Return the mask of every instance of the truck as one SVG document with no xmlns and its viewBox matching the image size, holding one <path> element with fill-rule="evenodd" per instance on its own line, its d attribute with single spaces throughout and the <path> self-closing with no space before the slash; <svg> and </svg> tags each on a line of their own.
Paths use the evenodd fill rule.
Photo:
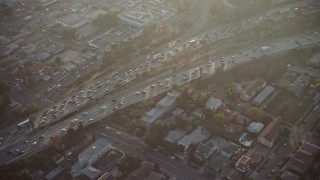
<svg viewBox="0 0 320 180">
<path fill-rule="evenodd" d="M 268 46 L 263 46 L 262 49 L 263 52 L 266 53 L 270 50 L 270 47 Z"/>
</svg>

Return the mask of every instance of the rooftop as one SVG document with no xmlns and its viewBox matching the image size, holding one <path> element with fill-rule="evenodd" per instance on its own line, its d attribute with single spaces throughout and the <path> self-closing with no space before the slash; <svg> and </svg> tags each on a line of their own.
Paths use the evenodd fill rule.
<svg viewBox="0 0 320 180">
<path fill-rule="evenodd" d="M 262 86 L 262 85 L 266 83 L 267 82 L 263 79 L 261 78 L 257 78 L 253 80 L 245 89 L 247 94 L 251 94 L 256 91 L 257 91 L 258 88 Z"/>
<path fill-rule="evenodd" d="M 102 152 L 109 146 L 110 146 L 110 142 L 107 139 L 103 138 L 99 138 L 90 146 L 85 149 L 85 150 L 80 153 L 78 158 L 79 160 L 79 164 L 82 165 L 94 157 L 98 154 Z"/>
<path fill-rule="evenodd" d="M 250 124 L 247 128 L 249 132 L 258 133 L 263 129 L 264 125 L 263 123 L 259 122 L 254 122 L 250 123 Z"/>
<path fill-rule="evenodd" d="M 204 131 L 200 125 L 198 128 L 194 130 L 191 134 L 183 136 L 178 142 L 178 144 L 184 146 L 186 148 L 188 148 L 190 144 L 194 144 L 202 142 L 204 140 L 210 136 L 210 133 L 207 131 L 205 129 Z"/>
<path fill-rule="evenodd" d="M 222 101 L 219 99 L 211 97 L 211 98 L 208 99 L 206 103 L 206 107 L 212 109 L 217 110 L 221 105 Z"/>
<path fill-rule="evenodd" d="M 279 133 L 279 129 L 280 127 L 275 123 L 277 122 L 273 121 L 269 123 L 261 133 L 259 136 L 264 138 L 270 141 L 274 140 L 278 135 Z"/>
<path fill-rule="evenodd" d="M 177 142 L 185 133 L 179 129 L 174 129 L 176 130 L 170 131 L 169 132 L 165 138 L 166 141 L 173 143 Z"/>
<path fill-rule="evenodd" d="M 270 86 L 266 86 L 253 100 L 254 103 L 260 104 L 272 93 L 275 89 L 274 87 Z"/>
</svg>

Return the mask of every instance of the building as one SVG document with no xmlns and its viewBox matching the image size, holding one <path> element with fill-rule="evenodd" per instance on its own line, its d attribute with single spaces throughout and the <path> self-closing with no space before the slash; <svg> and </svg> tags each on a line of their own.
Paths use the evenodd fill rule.
<svg viewBox="0 0 320 180">
<path fill-rule="evenodd" d="M 202 143 L 199 143 L 196 147 L 194 154 L 194 157 L 201 161 L 204 161 L 208 159 L 215 151 L 214 149 L 209 146 Z"/>
<path fill-rule="evenodd" d="M 107 139 L 103 138 L 99 138 L 89 147 L 87 148 L 79 154 L 78 159 L 79 164 L 81 168 L 90 165 L 96 161 L 98 159 L 106 152 L 112 147 L 110 142 Z"/>
<path fill-rule="evenodd" d="M 145 13 L 136 11 L 133 11 L 129 12 L 125 12 L 121 14 L 118 15 L 119 19 L 126 23 L 127 23 L 131 26 L 135 28 L 143 28 L 148 25 L 154 21 L 154 19 L 153 15 L 149 14 L 150 13 Z"/>
<path fill-rule="evenodd" d="M 34 52 L 35 50 L 36 52 L 36 46 L 34 44 L 30 44 L 30 45 L 23 47 L 22 46 L 22 51 L 26 54 L 28 55 Z"/>
<path fill-rule="evenodd" d="M 183 150 L 187 150 L 189 148 L 190 144 L 196 144 L 201 142 L 205 140 L 211 135 L 208 131 L 205 130 L 200 126 L 188 135 L 183 136 L 177 143 L 179 145 L 185 149 Z"/>
<path fill-rule="evenodd" d="M 141 180 L 146 178 L 149 174 L 150 173 L 153 171 L 153 167 L 150 164 L 146 163 L 142 163 L 139 169 L 138 169 L 129 175 L 126 179 L 127 180 Z"/>
<path fill-rule="evenodd" d="M 247 128 L 248 131 L 252 133 L 260 133 L 263 128 L 264 128 L 264 124 L 260 122 L 252 122 L 252 124 L 251 122 Z"/>
<path fill-rule="evenodd" d="M 171 143 L 175 143 L 184 136 L 185 132 L 184 132 L 179 129 L 174 129 L 176 130 L 169 131 L 169 133 L 167 135 L 164 139 L 166 141 Z"/>
<path fill-rule="evenodd" d="M 260 78 L 256 78 L 247 86 L 240 91 L 240 99 L 244 101 L 248 101 L 252 99 L 260 90 L 266 86 L 266 81 L 264 79 Z"/>
<path fill-rule="evenodd" d="M 214 176 L 218 175 L 221 171 L 221 170 L 225 168 L 228 164 L 226 159 L 221 157 L 222 156 L 216 156 L 214 159 L 205 165 L 204 170 L 205 174 L 209 176 Z"/>
<path fill-rule="evenodd" d="M 174 91 L 171 92 L 166 94 L 168 95 L 162 99 L 157 103 L 156 107 L 151 110 L 150 111 L 145 113 L 141 120 L 143 124 L 147 127 L 148 127 L 158 118 L 166 112 L 174 108 L 174 104 L 176 100 L 177 97 L 180 96 L 180 92 Z"/>
<path fill-rule="evenodd" d="M 237 162 L 235 165 L 235 168 L 241 172 L 243 173 L 249 170 L 252 164 L 253 164 L 253 160 L 250 157 L 243 155 Z"/>
<path fill-rule="evenodd" d="M 81 170 L 81 174 L 91 180 L 96 180 L 102 172 L 99 170 L 91 166 L 89 166 L 85 167 L 85 168 Z"/>
<path fill-rule="evenodd" d="M 143 180 L 163 180 L 168 178 L 163 174 L 157 172 L 151 171 L 153 172 L 150 172 L 146 178 Z"/>
<path fill-rule="evenodd" d="M 281 180 L 299 180 L 300 178 L 300 176 L 290 171 L 286 170 L 281 174 L 280 178 L 281 176 Z"/>
<path fill-rule="evenodd" d="M 266 86 L 253 100 L 253 104 L 257 105 L 261 105 L 262 103 L 263 102 L 274 92 L 275 88 L 271 86 Z"/>
<path fill-rule="evenodd" d="M 320 66 L 320 52 L 319 52 L 315 54 L 310 58 L 310 63 L 317 66 Z"/>
<path fill-rule="evenodd" d="M 53 155 L 53 159 L 57 165 L 58 164 L 59 164 L 65 159 L 63 155 L 59 153 L 57 154 L 54 156 Z"/>
<path fill-rule="evenodd" d="M 275 143 L 276 139 L 278 138 L 279 132 L 279 127 L 275 121 L 273 121 L 268 124 L 258 137 L 258 141 L 259 143 L 271 148 Z"/>
<path fill-rule="evenodd" d="M 305 89 L 311 80 L 311 77 L 306 75 L 301 75 L 292 83 L 291 83 L 287 86 L 287 90 L 290 92 L 294 93 L 296 96 L 300 97 L 303 93 Z"/>
<path fill-rule="evenodd" d="M 70 73 L 75 72 L 78 68 L 76 65 L 71 62 L 68 62 L 66 63 L 62 65 L 61 64 L 61 68 L 62 68 L 68 72 Z"/>
<path fill-rule="evenodd" d="M 210 109 L 215 111 L 219 108 L 221 107 L 222 103 L 223 102 L 219 99 L 211 97 L 211 98 L 208 99 L 206 103 L 206 107 Z"/>
<path fill-rule="evenodd" d="M 234 143 L 230 142 L 228 142 L 225 146 L 221 148 L 220 152 L 221 156 L 227 159 L 228 159 L 232 158 L 230 157 L 238 153 L 240 150 L 241 149 L 240 146 Z"/>
<path fill-rule="evenodd" d="M 55 168 L 49 172 L 45 177 L 46 180 L 52 180 L 53 179 L 61 173 L 61 170 L 59 168 Z"/>
<path fill-rule="evenodd" d="M 252 159 L 254 164 L 256 164 L 256 165 L 261 163 L 263 159 L 264 155 L 263 155 L 260 153 L 252 149 L 249 149 L 245 154 L 246 156 Z"/>
</svg>

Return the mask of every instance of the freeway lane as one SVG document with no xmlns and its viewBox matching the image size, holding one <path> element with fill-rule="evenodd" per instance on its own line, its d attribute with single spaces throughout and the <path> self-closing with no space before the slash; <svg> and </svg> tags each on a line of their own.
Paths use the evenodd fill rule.
<svg viewBox="0 0 320 180">
<path fill-rule="evenodd" d="M 111 102 L 111 100 L 116 99 L 118 100 L 124 98 L 124 103 L 121 107 L 125 107 L 136 102 L 142 101 L 161 92 L 163 92 L 171 88 L 174 83 L 179 85 L 187 83 L 192 79 L 196 79 L 200 77 L 200 73 L 193 73 L 196 68 L 207 66 L 208 62 L 206 61 L 192 66 L 177 70 L 176 72 L 164 72 L 169 74 L 165 77 L 162 75 L 155 77 L 153 82 L 146 81 L 135 85 L 117 93 L 108 96 L 102 99 L 94 106 L 87 110 L 88 114 L 85 118 L 82 114 L 78 114 L 68 119 L 45 130 L 41 130 L 35 134 L 29 136 L 29 141 L 32 142 L 38 139 L 41 135 L 45 134 L 47 140 L 52 135 L 60 133 L 61 129 L 71 127 L 71 120 L 76 119 L 82 120 L 86 119 L 86 125 L 99 121 L 103 118 L 113 113 L 113 109 L 116 105 Z M 276 46 L 270 48 L 269 52 L 265 52 L 268 54 L 272 54 L 288 50 L 299 46 L 293 41 L 299 40 L 302 46 L 311 45 L 317 42 L 320 42 L 320 36 L 309 32 L 310 33 L 297 35 L 294 39 L 292 36 L 289 40 L 285 39 L 273 42 Z M 252 52 L 251 49 L 244 51 L 243 55 L 237 55 L 237 54 L 226 56 L 226 62 L 225 66 L 226 70 L 233 68 L 242 63 L 249 62 L 252 56 L 258 57 L 264 55 L 265 53 L 261 51 Z M 10 162 L 14 157 L 6 155 L 7 151 L 18 148 L 21 149 L 26 149 L 26 145 L 24 145 L 22 140 L 16 140 L 13 145 L 1 150 L 0 155 L 0 163 L 3 164 Z M 146 95 L 134 95 L 135 92 L 150 91 L 152 85 L 156 84 L 160 80 L 164 81 L 169 78 L 170 88 L 166 88 L 166 86 L 157 87 L 153 93 L 146 93 Z M 214 74 L 214 66 L 219 66 L 219 62 L 216 58 L 212 63 L 209 74 Z M 31 153 L 36 149 L 41 147 L 39 146 L 31 146 L 26 153 Z M 227 60 L 233 57 L 235 56 L 236 63 L 230 62 Z M 106 110 L 102 111 L 100 107 L 104 105 L 106 106 Z M 184 76 L 187 76 L 188 81 L 184 80 Z M 176 74 L 176 77 L 172 78 L 172 74 Z M 89 118 L 93 118 L 93 120 L 89 122 Z M 244 55 L 248 52 L 248 56 Z"/>
</svg>

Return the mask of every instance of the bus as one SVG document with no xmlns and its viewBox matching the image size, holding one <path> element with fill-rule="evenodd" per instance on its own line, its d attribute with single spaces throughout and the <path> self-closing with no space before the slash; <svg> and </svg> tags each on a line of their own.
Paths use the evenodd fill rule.
<svg viewBox="0 0 320 180">
<path fill-rule="evenodd" d="M 27 119 L 23 121 L 18 124 L 19 129 L 20 128 L 23 128 L 27 126 L 29 124 L 30 120 L 28 119 Z"/>
</svg>

